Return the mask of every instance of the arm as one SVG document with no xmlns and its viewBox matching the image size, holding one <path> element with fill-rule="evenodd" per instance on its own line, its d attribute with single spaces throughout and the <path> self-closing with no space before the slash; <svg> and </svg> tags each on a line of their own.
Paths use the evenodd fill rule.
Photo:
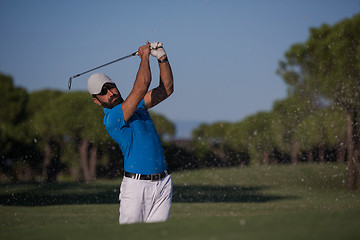
<svg viewBox="0 0 360 240">
<path fill-rule="evenodd" d="M 168 61 L 161 63 L 159 63 L 160 73 L 160 79 L 159 86 L 151 90 L 146 94 L 144 99 L 146 108 L 149 109 L 155 106 L 167 98 L 172 94 L 174 90 L 173 81 L 173 76 L 172 72 L 171 67 Z M 158 58 L 158 60 L 162 60 L 166 58 L 167 58 L 166 54 Z"/>
<path fill-rule="evenodd" d="M 141 60 L 138 72 L 132 90 L 129 95 L 126 99 L 122 104 L 122 108 L 125 122 L 129 120 L 136 110 L 138 105 L 144 97 L 148 90 L 149 86 L 151 82 L 151 74 L 149 62 L 150 48 L 149 44 L 142 46 L 138 49 L 138 54 Z"/>
</svg>

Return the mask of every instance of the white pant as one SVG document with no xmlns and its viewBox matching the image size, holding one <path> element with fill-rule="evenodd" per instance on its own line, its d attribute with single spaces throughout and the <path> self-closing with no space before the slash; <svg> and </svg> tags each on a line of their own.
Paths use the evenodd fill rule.
<svg viewBox="0 0 360 240">
<path fill-rule="evenodd" d="M 160 181 L 136 180 L 125 176 L 121 184 L 119 197 L 120 203 L 120 209 L 119 224 L 126 224 L 140 222 L 158 222 L 165 221 L 168 219 L 170 211 L 172 199 L 172 180 L 170 174 Z"/>
</svg>

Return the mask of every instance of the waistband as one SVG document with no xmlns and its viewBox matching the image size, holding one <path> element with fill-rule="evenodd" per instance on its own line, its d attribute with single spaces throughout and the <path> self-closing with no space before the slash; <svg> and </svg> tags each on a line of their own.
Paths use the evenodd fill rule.
<svg viewBox="0 0 360 240">
<path fill-rule="evenodd" d="M 124 176 L 130 178 L 138 180 L 145 180 L 158 181 L 164 178 L 170 174 L 170 171 L 166 170 L 162 171 L 164 172 L 157 174 L 153 174 L 149 175 L 137 174 L 124 171 Z"/>
</svg>

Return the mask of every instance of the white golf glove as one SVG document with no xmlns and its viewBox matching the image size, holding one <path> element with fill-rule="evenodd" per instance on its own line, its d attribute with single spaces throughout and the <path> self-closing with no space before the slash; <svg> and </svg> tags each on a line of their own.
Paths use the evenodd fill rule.
<svg viewBox="0 0 360 240">
<path fill-rule="evenodd" d="M 165 55 L 166 55 L 166 53 L 163 47 L 161 42 L 154 42 L 150 43 L 151 52 L 150 52 L 152 56 L 156 57 L 158 59 Z"/>
</svg>

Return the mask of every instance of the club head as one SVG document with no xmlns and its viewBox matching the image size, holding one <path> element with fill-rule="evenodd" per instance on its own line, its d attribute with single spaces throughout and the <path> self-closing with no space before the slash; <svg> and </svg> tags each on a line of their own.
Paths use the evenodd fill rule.
<svg viewBox="0 0 360 240">
<path fill-rule="evenodd" d="M 73 77 L 71 77 L 69 78 L 68 87 L 70 91 L 71 87 Z"/>
</svg>

